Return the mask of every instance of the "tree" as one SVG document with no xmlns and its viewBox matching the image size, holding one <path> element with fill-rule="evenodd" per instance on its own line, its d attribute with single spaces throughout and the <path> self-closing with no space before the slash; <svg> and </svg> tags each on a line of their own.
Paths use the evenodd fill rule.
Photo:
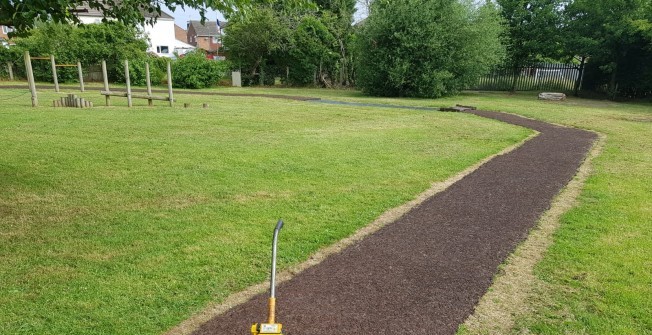
<svg viewBox="0 0 652 335">
<path fill-rule="evenodd" d="M 605 0 L 601 1 L 575 0 L 567 5 L 564 11 L 564 34 L 566 38 L 565 51 L 568 56 L 580 56 L 584 59 L 588 58 L 586 82 L 590 88 L 601 90 L 603 86 L 610 97 L 614 98 L 618 95 L 632 97 L 652 96 L 652 0 Z"/>
<path fill-rule="evenodd" d="M 139 60 L 143 60 L 143 68 L 148 44 L 146 39 L 137 29 L 115 22 L 80 26 L 74 26 L 56 23 L 38 23 L 29 36 L 15 39 L 16 45 L 10 48 L 14 55 L 11 61 L 18 65 L 23 66 L 22 56 L 24 51 L 30 51 L 32 56 L 39 56 L 54 55 L 58 63 L 74 64 L 78 61 L 85 65 L 100 64 L 101 60 L 106 60 L 111 79 L 121 78 L 122 61 L 126 59 L 134 63 Z M 51 70 L 49 62 L 34 62 L 34 72 L 37 80 L 51 81 Z M 77 70 L 73 68 L 58 68 L 58 75 L 61 81 L 76 80 L 77 76 Z M 136 78 L 133 83 L 139 83 Z M 142 79 L 144 83 L 144 74 Z"/>
<path fill-rule="evenodd" d="M 512 92 L 515 90 L 519 69 L 528 63 L 544 58 L 558 56 L 562 39 L 562 35 L 558 33 L 561 26 L 561 0 L 497 0 L 501 10 L 501 14 L 507 26 L 506 33 L 508 64 L 513 70 Z"/>
<path fill-rule="evenodd" d="M 259 6 L 252 9 L 247 16 L 238 16 L 233 19 L 227 27 L 223 42 L 226 50 L 228 50 L 229 58 L 233 60 L 235 66 L 242 68 L 245 73 L 245 79 L 251 84 L 256 75 L 263 75 L 258 78 L 261 83 L 264 81 L 264 74 L 266 62 L 271 59 L 272 53 L 276 52 L 282 49 L 287 49 L 290 37 L 292 33 L 290 28 L 270 6 Z"/>
<path fill-rule="evenodd" d="M 166 6 L 173 10 L 177 7 L 188 7 L 197 8 L 203 20 L 207 8 L 220 11 L 226 15 L 233 14 L 236 10 L 245 11 L 253 5 L 272 2 L 272 0 L 162 0 L 155 1 L 145 0 L 7 0 L 2 0 L 0 4 L 0 25 L 13 26 L 18 34 L 24 34 L 38 22 L 52 21 L 58 23 L 80 23 L 75 14 L 78 7 L 86 6 L 101 11 L 105 17 L 105 21 L 115 19 L 129 26 L 153 22 L 156 19 L 146 19 L 143 13 L 161 13 L 162 6 Z M 310 0 L 281 0 L 291 5 L 305 5 Z"/>
<path fill-rule="evenodd" d="M 358 39 L 357 76 L 356 83 L 364 92 L 372 95 L 426 97 L 434 98 L 454 94 L 475 81 L 503 59 L 504 49 L 500 42 L 502 28 L 496 7 L 489 1 L 479 7 L 469 1 L 447 0 L 378 0 L 373 2 L 371 14 L 364 23 Z"/>
</svg>

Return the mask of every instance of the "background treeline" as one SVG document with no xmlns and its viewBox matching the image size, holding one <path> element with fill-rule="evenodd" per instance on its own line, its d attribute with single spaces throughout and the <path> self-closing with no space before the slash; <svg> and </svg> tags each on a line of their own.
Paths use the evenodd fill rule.
<svg viewBox="0 0 652 335">
<path fill-rule="evenodd" d="M 355 0 L 317 0 L 314 7 L 308 8 L 285 7 L 281 4 L 265 5 L 257 6 L 245 15 L 235 15 L 231 17 L 223 40 L 227 56 L 233 63 L 236 69 L 241 69 L 244 85 L 272 85 L 278 77 L 283 84 L 296 86 L 311 85 L 327 87 L 339 87 L 352 85 L 354 78 L 353 55 L 352 49 L 354 36 L 353 16 L 355 11 Z"/>
<path fill-rule="evenodd" d="M 205 88 L 216 84 L 229 70 L 230 64 L 206 59 L 205 55 L 200 51 L 189 53 L 185 57 L 173 60 L 147 53 L 148 44 L 146 39 L 138 29 L 115 22 L 77 26 L 55 23 L 39 23 L 28 37 L 14 38 L 16 45 L 8 48 L 0 47 L 0 67 L 4 72 L 7 62 L 14 63 L 13 68 L 16 76 L 25 78 L 24 51 L 29 51 L 32 57 L 54 55 L 58 64 L 75 64 L 80 61 L 85 72 L 94 71 L 99 73 L 102 60 L 106 60 L 109 82 L 124 83 L 124 59 L 129 61 L 131 83 L 135 85 L 145 85 L 146 81 L 145 63 L 149 63 L 151 80 L 154 85 L 166 83 L 167 79 L 166 69 L 168 62 L 172 61 L 173 81 L 175 87 L 186 88 Z M 32 65 L 36 81 L 53 82 L 51 64 L 49 60 L 33 60 Z M 78 78 L 77 67 L 57 67 L 57 75 L 60 82 L 76 82 Z"/>
<path fill-rule="evenodd" d="M 229 63 L 208 61 L 198 55 L 173 62 L 177 87 L 201 88 L 213 85 L 231 69 L 241 70 L 244 85 L 271 85 L 279 83 L 290 86 L 356 87 L 371 95 L 396 96 L 436 97 L 454 94 L 479 82 L 495 69 L 508 74 L 502 80 L 512 82 L 508 89 L 515 90 L 524 70 L 536 63 L 571 63 L 581 74 L 582 92 L 597 92 L 613 98 L 652 98 L 652 0 L 361 0 L 370 16 L 354 25 L 356 0 L 314 0 L 312 6 L 289 6 L 283 2 L 265 2 L 245 12 L 230 15 L 223 42 Z M 20 76 L 23 50 L 30 50 L 33 55 L 55 55 L 59 63 L 80 61 L 84 64 L 98 64 L 103 58 L 108 62 L 110 80 L 122 81 L 122 59 L 129 59 L 134 66 L 132 82 L 144 84 L 144 63 L 151 62 L 154 82 L 165 81 L 164 66 L 167 61 L 146 54 L 147 43 L 138 30 L 115 23 L 74 27 L 48 23 L 38 25 L 29 37 L 16 39 L 16 47 L 0 48 L 0 62 L 14 61 Z M 48 62 L 35 62 L 37 79 L 49 81 L 51 77 Z M 62 68 L 59 75 L 63 81 L 76 79 L 75 69 Z M 580 79 L 574 83 L 579 89 Z"/>
</svg>

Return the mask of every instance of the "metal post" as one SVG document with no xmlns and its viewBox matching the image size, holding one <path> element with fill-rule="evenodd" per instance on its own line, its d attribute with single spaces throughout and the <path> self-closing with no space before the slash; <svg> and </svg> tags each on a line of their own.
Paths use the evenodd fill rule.
<svg viewBox="0 0 652 335">
<path fill-rule="evenodd" d="M 30 51 L 25 51 L 24 57 L 28 80 L 29 88 L 31 92 L 32 106 L 34 107 L 38 107 L 38 101 L 36 89 L 34 79 L 33 70 L 31 64 L 31 58 L 29 52 Z"/>
<path fill-rule="evenodd" d="M 275 323 L 275 295 L 276 273 L 277 244 L 278 238 L 278 234 L 280 230 L 283 226 L 283 221 L 279 220 L 275 228 L 273 236 L 272 255 L 272 263 L 270 283 L 270 297 L 268 303 L 268 323 L 273 324 Z"/>
<path fill-rule="evenodd" d="M 150 97 L 152 96 L 152 91 L 150 74 L 150 70 L 149 63 L 146 63 L 146 80 L 147 88 L 148 102 L 148 106 L 152 106 L 153 105 L 153 101 Z"/>
<path fill-rule="evenodd" d="M 132 100 L 130 82 L 129 71 L 128 60 L 125 60 L 124 63 L 125 73 L 125 77 L 127 92 L 128 107 L 132 107 Z"/>
<path fill-rule="evenodd" d="M 79 75 L 80 89 L 81 92 L 83 92 L 85 91 L 83 77 L 82 67 L 80 62 L 78 60 L 77 65 Z"/>
<path fill-rule="evenodd" d="M 52 70 L 53 79 L 55 87 L 55 92 L 60 92 L 59 86 L 55 60 L 54 55 L 50 55 L 51 64 Z"/>
<path fill-rule="evenodd" d="M 11 62 L 7 62 L 7 66 L 10 79 L 12 82 L 14 79 L 13 68 L 13 64 Z"/>
<path fill-rule="evenodd" d="M 104 89 L 108 94 L 109 92 L 108 76 L 107 74 L 106 61 L 104 60 L 102 60 L 102 70 L 104 85 Z M 106 102 L 106 106 L 110 106 L 110 96 L 108 95 L 105 96 Z"/>
<path fill-rule="evenodd" d="M 172 62 L 168 61 L 167 66 L 167 78 L 168 86 L 169 102 L 169 106 L 172 107 L 173 107 L 173 97 L 172 82 L 171 63 Z"/>
</svg>

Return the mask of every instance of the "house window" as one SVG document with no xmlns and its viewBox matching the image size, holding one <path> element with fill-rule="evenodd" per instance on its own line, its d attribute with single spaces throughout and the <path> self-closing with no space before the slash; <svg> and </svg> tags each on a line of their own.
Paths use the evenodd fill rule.
<svg viewBox="0 0 652 335">
<path fill-rule="evenodd" d="M 157 46 L 157 53 L 162 53 L 166 54 L 169 53 L 169 49 L 168 46 Z"/>
<path fill-rule="evenodd" d="M 217 36 L 213 36 L 212 39 L 212 43 L 217 43 L 219 42 L 219 38 Z"/>
<path fill-rule="evenodd" d="M 8 34 L 9 32 L 9 30 L 7 26 L 2 26 L 2 33 L 4 34 Z"/>
</svg>

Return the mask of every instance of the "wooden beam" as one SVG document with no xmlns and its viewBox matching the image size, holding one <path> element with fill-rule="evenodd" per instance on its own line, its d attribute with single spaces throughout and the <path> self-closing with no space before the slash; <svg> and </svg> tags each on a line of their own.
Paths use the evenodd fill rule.
<svg viewBox="0 0 652 335">
<path fill-rule="evenodd" d="M 103 59 L 101 64 L 102 66 L 102 72 L 103 76 L 104 86 L 105 91 L 110 91 L 109 88 L 107 70 L 106 65 L 106 61 L 104 60 Z M 106 100 L 106 106 L 110 106 L 110 96 L 108 95 L 107 94 L 105 98 Z"/>
<path fill-rule="evenodd" d="M 55 92 L 60 92 L 59 86 L 57 73 L 56 66 L 56 62 L 53 54 L 52 56 L 51 54 L 50 58 L 52 69 L 53 80 L 54 82 L 55 88 Z"/>
<path fill-rule="evenodd" d="M 31 58 L 29 52 L 30 51 L 25 51 L 24 56 L 25 64 L 27 73 L 28 81 L 29 86 L 31 94 L 32 104 L 33 107 L 38 107 L 38 101 L 35 83 L 34 80 L 33 70 L 31 64 Z"/>
<path fill-rule="evenodd" d="M 85 91 L 84 83 L 83 78 L 83 74 L 82 69 L 81 62 L 78 61 L 77 64 L 79 77 L 80 87 L 80 91 L 83 92 Z"/>
</svg>

